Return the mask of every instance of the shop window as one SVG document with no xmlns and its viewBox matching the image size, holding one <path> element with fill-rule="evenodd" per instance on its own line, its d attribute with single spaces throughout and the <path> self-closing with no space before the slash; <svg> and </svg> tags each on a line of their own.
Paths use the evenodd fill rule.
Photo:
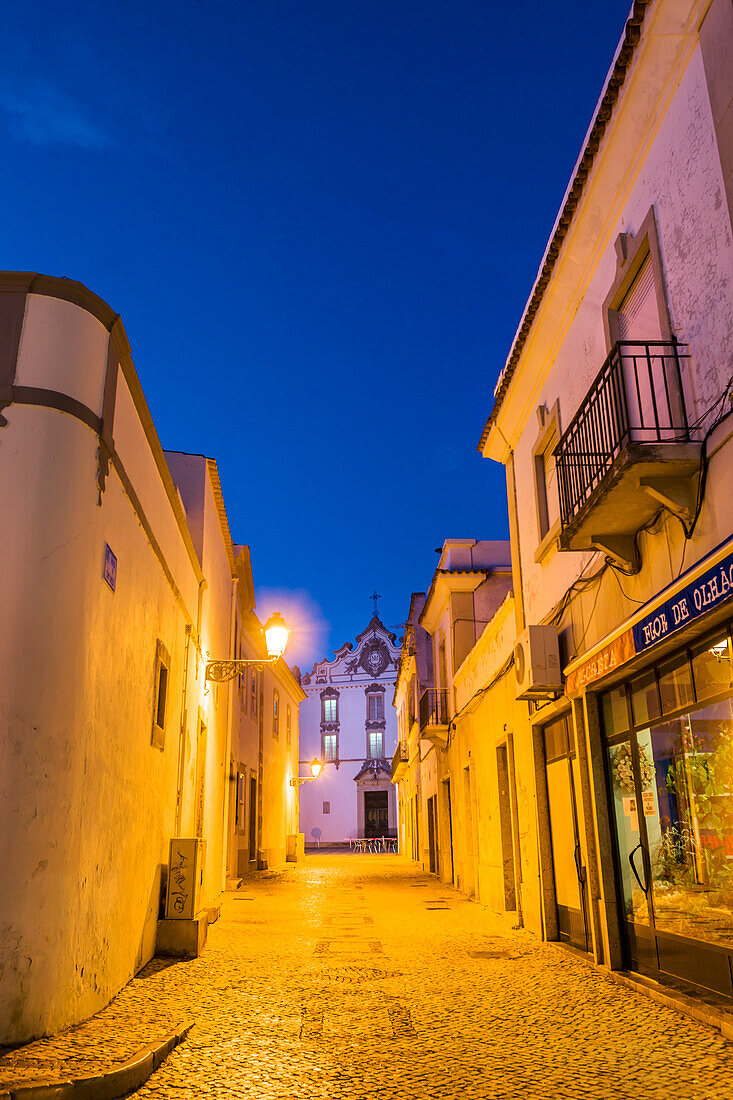
<svg viewBox="0 0 733 1100">
<path fill-rule="evenodd" d="M 644 725 L 659 717 L 661 713 L 656 678 L 654 672 L 650 671 L 640 676 L 631 682 L 631 694 L 634 725 Z"/>
<path fill-rule="evenodd" d="M 274 738 L 279 738 L 279 694 L 277 690 L 273 690 L 273 707 L 272 711 L 273 725 L 272 733 Z"/>
<path fill-rule="evenodd" d="M 369 759 L 381 759 L 383 756 L 383 735 L 381 730 L 371 730 L 368 734 L 368 755 Z"/>
<path fill-rule="evenodd" d="M 694 682 L 697 699 L 701 701 L 733 689 L 733 678 L 730 647 L 727 637 L 724 635 L 707 643 L 693 651 L 692 662 Z"/>
<path fill-rule="evenodd" d="M 336 733 L 324 733 L 322 736 L 322 757 L 324 761 L 336 760 L 338 752 L 338 737 Z"/>
<path fill-rule="evenodd" d="M 659 685 L 662 713 L 667 714 L 692 704 L 694 700 L 691 669 L 686 656 L 659 666 Z"/>
<path fill-rule="evenodd" d="M 606 692 L 601 696 L 601 707 L 603 718 L 603 723 L 606 736 L 610 737 L 625 732 L 629 729 L 629 716 L 625 689 L 623 686 Z"/>
<path fill-rule="evenodd" d="M 642 795 L 648 845 L 651 859 L 651 888 L 655 928 L 727 948 L 733 947 L 733 799 L 729 791 L 733 764 L 733 727 L 730 700 L 695 710 L 657 726 L 639 736 Z M 644 784 L 645 770 L 651 776 L 648 784 Z"/>
</svg>

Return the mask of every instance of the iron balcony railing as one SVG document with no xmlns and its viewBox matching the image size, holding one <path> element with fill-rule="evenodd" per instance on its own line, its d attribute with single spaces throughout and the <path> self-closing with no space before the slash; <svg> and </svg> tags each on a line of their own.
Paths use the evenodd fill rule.
<svg viewBox="0 0 733 1100">
<path fill-rule="evenodd" d="M 621 450 L 630 443 L 659 444 L 687 442 L 691 437 L 683 402 L 679 360 L 688 357 L 682 344 L 658 341 L 624 341 L 615 344 L 581 405 L 555 449 L 562 527 L 568 526 L 578 514 L 608 473 Z"/>
<path fill-rule="evenodd" d="M 428 689 L 423 694 L 420 700 L 419 711 L 419 723 L 421 732 L 431 726 L 447 726 L 449 721 L 448 708 L 448 692 L 444 689 Z"/>
<path fill-rule="evenodd" d="M 406 765 L 409 760 L 409 749 L 406 741 L 400 740 L 397 744 L 392 760 L 391 767 L 391 774 L 393 781 L 397 773 L 402 765 Z"/>
</svg>

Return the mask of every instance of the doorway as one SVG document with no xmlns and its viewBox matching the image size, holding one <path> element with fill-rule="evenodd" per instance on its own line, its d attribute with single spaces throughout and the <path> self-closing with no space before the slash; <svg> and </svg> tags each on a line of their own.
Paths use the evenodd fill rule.
<svg viewBox="0 0 733 1100">
<path fill-rule="evenodd" d="M 387 836 L 389 831 L 388 791 L 364 791 L 364 798 L 365 838 L 374 838 Z"/>
<path fill-rule="evenodd" d="M 439 867 L 437 843 L 437 795 L 432 795 L 427 801 L 428 833 L 429 865 L 429 871 L 434 874 L 438 874 Z"/>
<path fill-rule="evenodd" d="M 452 813 L 451 786 L 450 779 L 443 781 L 445 790 L 447 817 L 449 840 L 450 868 L 451 882 L 455 884 L 456 880 L 453 840 Z"/>
<path fill-rule="evenodd" d="M 470 767 L 465 767 L 463 773 L 464 781 L 463 785 L 464 789 L 465 824 L 464 839 L 465 851 L 464 874 L 464 888 L 469 897 L 475 897 L 477 893 L 476 859 L 474 837 L 474 823 L 471 772 Z"/>
<path fill-rule="evenodd" d="M 514 858 L 514 844 L 512 827 L 509 770 L 507 746 L 503 744 L 496 747 L 497 764 L 499 821 L 500 827 L 502 857 L 503 877 L 504 908 L 508 913 L 517 909 Z"/>
<path fill-rule="evenodd" d="M 579 777 L 571 717 L 568 713 L 543 729 L 555 892 L 559 940 L 585 952 L 590 951 L 587 893 L 587 873 L 584 864 L 578 824 L 578 803 Z"/>
<path fill-rule="evenodd" d="M 419 805 L 418 796 L 414 795 L 412 799 L 412 859 L 419 862 L 420 856 L 419 831 Z"/>
<path fill-rule="evenodd" d="M 251 777 L 250 782 L 249 830 L 249 860 L 251 862 L 256 860 L 257 800 L 257 781 L 255 777 Z"/>
</svg>

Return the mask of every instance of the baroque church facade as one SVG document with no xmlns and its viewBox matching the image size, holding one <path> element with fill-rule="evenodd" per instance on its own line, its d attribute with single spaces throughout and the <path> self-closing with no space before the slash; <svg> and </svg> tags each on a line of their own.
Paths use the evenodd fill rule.
<svg viewBox="0 0 733 1100">
<path fill-rule="evenodd" d="M 397 637 L 384 626 L 376 613 L 354 644 L 346 642 L 332 657 L 315 663 L 311 672 L 301 678 L 306 698 L 300 709 L 300 759 L 307 762 L 316 757 L 325 764 L 317 781 L 303 784 L 300 790 L 300 826 L 307 847 L 343 843 L 358 838 L 397 837 L 396 797 L 391 778 L 391 760 L 397 740 L 396 715 L 392 704 L 400 654 Z"/>
</svg>

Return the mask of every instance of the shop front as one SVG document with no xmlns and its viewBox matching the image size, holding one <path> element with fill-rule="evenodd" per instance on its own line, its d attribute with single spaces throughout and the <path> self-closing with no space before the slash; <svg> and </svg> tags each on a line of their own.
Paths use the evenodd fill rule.
<svg viewBox="0 0 733 1100">
<path fill-rule="evenodd" d="M 731 640 L 729 631 L 715 634 L 600 695 L 615 839 L 622 924 L 628 965 L 639 972 L 678 979 L 733 999 L 733 692 Z"/>
<path fill-rule="evenodd" d="M 675 584 L 672 594 L 650 601 L 613 639 L 567 670 L 566 686 L 571 694 L 589 690 L 597 695 L 613 848 L 606 856 L 613 858 L 625 967 L 657 979 L 733 1000 L 733 634 L 733 554 L 729 551 L 713 565 L 702 562 L 691 571 L 693 579 Z"/>
</svg>

